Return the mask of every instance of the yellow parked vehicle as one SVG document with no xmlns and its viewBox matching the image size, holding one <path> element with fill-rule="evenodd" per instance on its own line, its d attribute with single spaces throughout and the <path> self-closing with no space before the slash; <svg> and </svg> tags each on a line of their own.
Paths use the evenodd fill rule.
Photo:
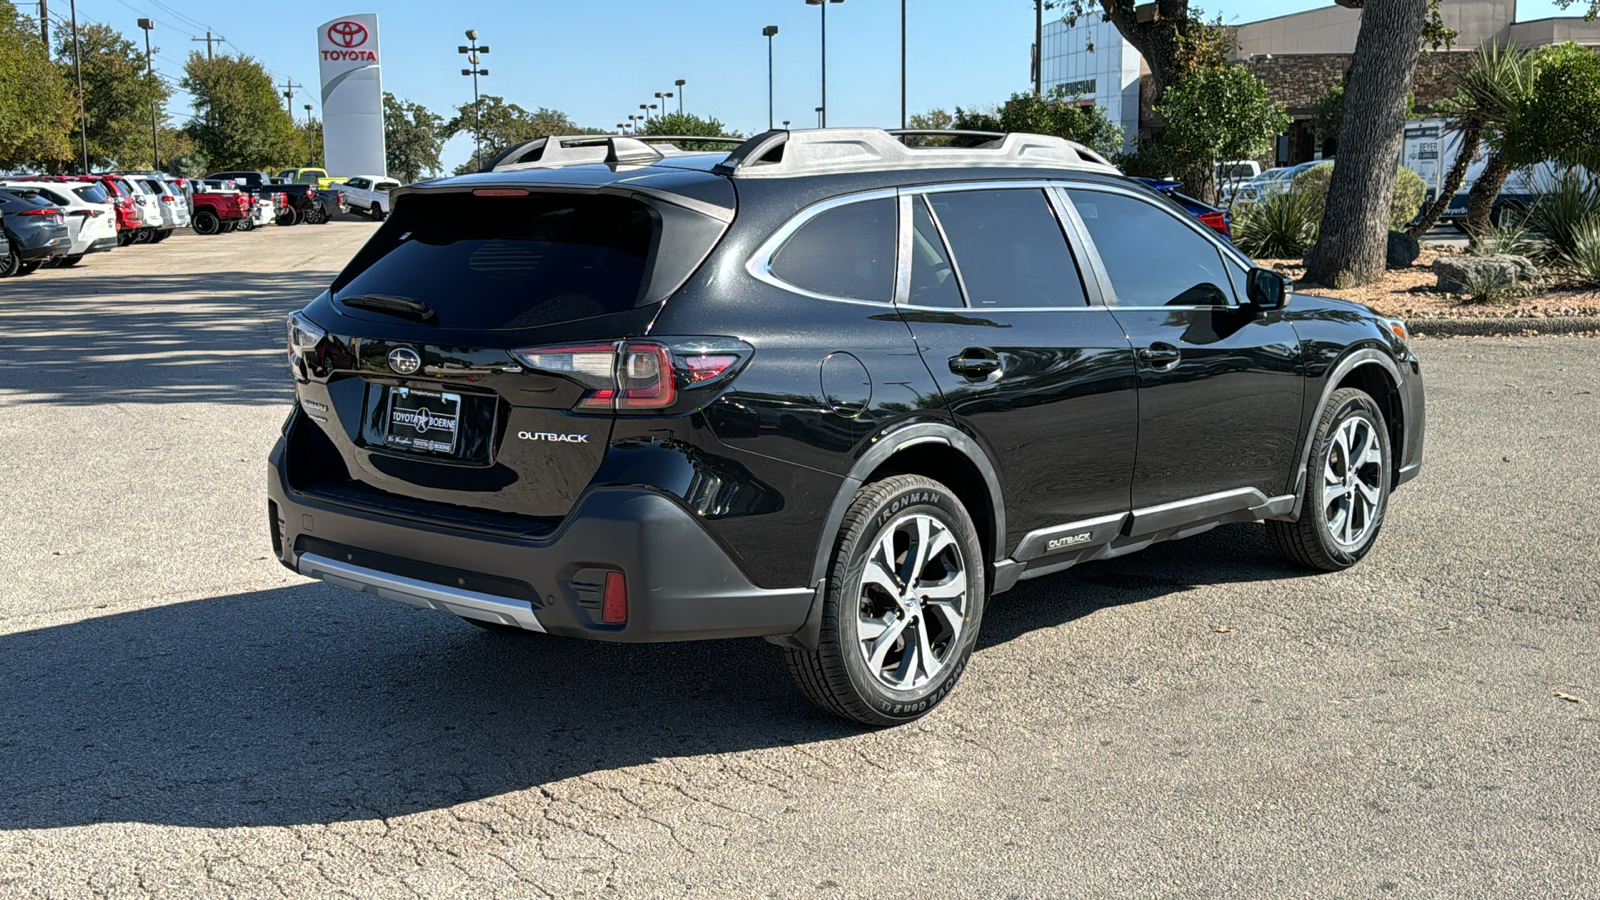
<svg viewBox="0 0 1600 900">
<path fill-rule="evenodd" d="M 333 184 L 342 184 L 348 180 L 344 177 L 330 177 L 325 169 L 319 168 L 298 168 L 281 171 L 277 177 L 282 183 L 293 184 L 314 184 L 320 189 L 325 190 L 330 189 Z"/>
</svg>

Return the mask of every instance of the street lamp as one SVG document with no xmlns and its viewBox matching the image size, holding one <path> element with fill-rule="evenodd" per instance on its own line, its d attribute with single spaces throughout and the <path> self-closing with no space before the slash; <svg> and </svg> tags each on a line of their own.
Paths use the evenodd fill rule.
<svg viewBox="0 0 1600 900">
<path fill-rule="evenodd" d="M 773 78 L 773 38 L 779 31 L 778 25 L 770 25 L 763 28 L 762 34 L 768 38 L 769 48 L 769 130 L 772 130 L 774 116 L 773 109 L 774 105 Z"/>
<path fill-rule="evenodd" d="M 805 0 L 807 5 L 818 5 L 821 10 L 821 100 L 822 104 L 819 108 L 819 127 L 826 127 L 826 8 L 829 3 L 841 3 L 845 0 Z"/>
<path fill-rule="evenodd" d="M 674 85 L 678 88 L 679 110 L 680 115 L 684 113 L 683 88 L 686 84 L 686 80 L 681 78 L 674 81 Z"/>
<path fill-rule="evenodd" d="M 783 120 L 782 125 L 784 126 L 784 130 L 788 130 L 790 125 L 790 120 Z"/>
<path fill-rule="evenodd" d="M 308 103 L 303 107 L 307 115 L 307 121 L 308 131 L 312 120 L 312 115 L 313 105 Z M 321 162 L 322 166 L 326 167 L 326 149 L 324 145 Z"/>
<path fill-rule="evenodd" d="M 654 96 L 661 102 L 661 106 L 664 110 L 666 105 L 665 100 L 675 97 L 673 92 L 656 92 Z"/>
<path fill-rule="evenodd" d="M 471 44 L 458 47 L 458 53 L 467 55 L 471 68 L 460 70 L 463 76 L 469 75 L 473 78 L 475 125 L 475 149 L 474 162 L 481 169 L 481 113 L 478 80 L 479 76 L 488 76 L 489 72 L 486 68 L 479 68 L 480 54 L 487 54 L 491 49 L 486 45 L 478 45 L 478 32 L 474 29 L 467 29 L 465 35 Z"/>
<path fill-rule="evenodd" d="M 150 32 L 156 26 L 152 18 L 138 18 L 137 25 L 144 31 L 147 55 L 147 75 L 153 83 L 154 79 L 150 39 Z M 160 171 L 159 153 L 157 133 L 158 125 L 158 102 L 153 97 L 151 115 L 152 149 L 155 169 Z"/>
<path fill-rule="evenodd" d="M 81 53 L 75 9 L 75 0 L 70 3 L 71 24 L 73 40 L 73 51 L 77 90 L 79 97 L 79 111 L 83 174 L 89 174 L 89 166 L 87 140 L 87 123 L 81 66 Z"/>
<path fill-rule="evenodd" d="M 649 116 L 648 111 L 650 107 L 648 104 L 640 104 L 639 107 L 645 113 L 640 117 L 648 121 Z"/>
</svg>

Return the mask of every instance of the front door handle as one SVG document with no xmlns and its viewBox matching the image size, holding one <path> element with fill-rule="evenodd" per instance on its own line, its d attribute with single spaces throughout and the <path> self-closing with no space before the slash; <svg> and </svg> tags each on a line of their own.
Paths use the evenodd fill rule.
<svg viewBox="0 0 1600 900">
<path fill-rule="evenodd" d="M 1176 366 L 1181 359 L 1181 353 L 1177 347 L 1163 342 L 1155 342 L 1147 348 L 1139 350 L 1137 355 L 1140 361 L 1152 368 L 1159 370 L 1165 370 Z"/>
<path fill-rule="evenodd" d="M 991 350 L 979 348 L 967 348 L 960 354 L 949 359 L 949 368 L 953 373 L 972 380 L 993 380 L 1003 374 L 1003 366 L 998 354 Z"/>
</svg>

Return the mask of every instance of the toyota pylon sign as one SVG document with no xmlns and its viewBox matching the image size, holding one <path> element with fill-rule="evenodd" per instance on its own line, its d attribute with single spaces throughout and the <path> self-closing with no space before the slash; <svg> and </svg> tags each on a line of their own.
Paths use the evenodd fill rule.
<svg viewBox="0 0 1600 900">
<path fill-rule="evenodd" d="M 318 42 L 326 168 L 332 176 L 379 175 L 387 174 L 377 14 L 341 16 L 318 27 Z"/>
</svg>

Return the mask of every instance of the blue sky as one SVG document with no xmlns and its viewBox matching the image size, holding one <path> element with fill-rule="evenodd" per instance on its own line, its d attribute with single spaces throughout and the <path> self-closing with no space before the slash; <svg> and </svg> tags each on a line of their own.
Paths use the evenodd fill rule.
<svg viewBox="0 0 1600 900">
<path fill-rule="evenodd" d="M 390 0 L 231 2 L 208 0 L 77 0 L 79 18 L 111 24 L 142 44 L 135 20 L 142 15 L 156 20 L 157 69 L 176 78 L 188 52 L 208 27 L 230 40 L 221 50 L 254 55 L 276 76 L 310 86 L 294 103 L 317 102 L 316 26 L 342 14 L 379 13 L 385 89 L 447 115 L 453 105 L 471 100 L 471 86 L 456 50 L 466 28 L 476 28 L 492 52 L 482 62 L 491 72 L 481 89 L 529 108 L 545 106 L 565 111 L 581 124 L 610 128 L 679 78 L 687 79 L 686 110 L 717 117 L 747 135 L 767 127 L 767 46 L 761 27 L 775 24 L 775 119 L 813 125 L 819 100 L 819 11 L 802 0 L 526 0 L 490 3 Z M 995 103 L 1027 87 L 1033 26 L 1032 0 L 908 0 L 908 104 L 911 112 Z M 848 0 L 828 7 L 829 124 L 891 125 L 899 122 L 899 5 L 893 0 Z M 1238 23 L 1332 4 L 1330 0 L 1201 0 L 1206 10 Z M 1519 19 L 1561 14 L 1552 0 L 1520 0 Z M 471 141 L 459 138 L 447 146 L 444 162 L 449 169 L 471 155 Z M 179 95 L 172 111 L 176 119 L 187 116 L 186 99 Z M 67 0 L 50 0 L 52 14 L 66 14 Z M 36 10 L 27 0 L 17 0 L 24 13 Z"/>
</svg>

